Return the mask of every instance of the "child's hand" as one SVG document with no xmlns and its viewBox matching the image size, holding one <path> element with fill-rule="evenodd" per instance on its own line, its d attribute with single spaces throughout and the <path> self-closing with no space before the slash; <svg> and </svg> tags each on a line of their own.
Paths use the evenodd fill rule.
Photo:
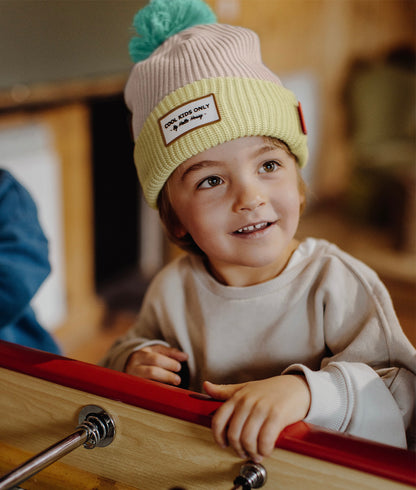
<svg viewBox="0 0 416 490">
<path fill-rule="evenodd" d="M 181 369 L 181 362 L 185 361 L 189 358 L 187 354 L 175 348 L 165 346 L 160 344 L 149 346 L 134 352 L 130 356 L 126 364 L 125 371 L 126 373 L 138 376 L 143 378 L 178 386 L 181 382 L 181 377 L 177 374 Z"/>
<path fill-rule="evenodd" d="M 242 459 L 249 457 L 256 462 L 260 462 L 262 458 L 271 454 L 278 436 L 285 427 L 302 419 L 307 415 L 310 404 L 310 393 L 307 383 L 301 375 L 282 375 L 263 380 L 231 385 L 218 385 L 208 382 L 204 382 L 204 388 L 207 393 L 214 398 L 227 401 L 217 410 L 212 422 L 212 427 L 214 438 L 221 447 L 231 446 Z"/>
</svg>

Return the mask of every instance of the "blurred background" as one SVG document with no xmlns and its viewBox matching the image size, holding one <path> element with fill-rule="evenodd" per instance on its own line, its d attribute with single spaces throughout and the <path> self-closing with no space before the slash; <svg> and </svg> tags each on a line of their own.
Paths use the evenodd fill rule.
<svg viewBox="0 0 416 490">
<path fill-rule="evenodd" d="M 177 252 L 164 240 L 156 214 L 143 205 L 132 157 L 133 146 L 129 126 L 129 115 L 123 100 L 123 90 L 131 65 L 127 50 L 133 15 L 148 2 L 137 0 L 0 0 L 0 166 L 9 169 L 28 188 L 38 205 L 41 222 L 48 237 L 53 272 L 35 298 L 34 305 L 41 323 L 56 336 L 67 356 L 95 363 L 110 345 L 133 321 L 150 278 Z M 311 157 L 304 175 L 309 188 L 308 206 L 300 224 L 299 237 L 310 235 L 330 239 L 374 268 L 389 288 L 400 320 L 409 338 L 416 343 L 416 145 L 415 88 L 416 3 L 412 0 L 207 0 L 221 22 L 245 26 L 256 31 L 261 39 L 263 60 L 301 100 L 305 116 Z"/>
</svg>

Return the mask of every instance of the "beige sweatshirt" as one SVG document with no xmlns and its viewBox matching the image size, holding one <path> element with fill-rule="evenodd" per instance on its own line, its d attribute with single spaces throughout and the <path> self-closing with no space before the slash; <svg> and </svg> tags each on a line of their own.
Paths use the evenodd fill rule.
<svg viewBox="0 0 416 490">
<path fill-rule="evenodd" d="M 308 382 L 312 397 L 311 407 L 305 421 L 325 427 L 400 447 L 406 447 L 406 428 L 410 446 L 415 426 L 414 418 L 416 386 L 416 351 L 405 336 L 398 322 L 389 294 L 374 271 L 327 241 L 310 238 L 301 243 L 285 269 L 275 278 L 265 283 L 241 288 L 222 285 L 208 273 L 201 258 L 188 255 L 178 258 L 163 269 L 154 279 L 148 290 L 135 326 L 114 344 L 102 362 L 103 366 L 122 371 L 129 356 L 133 351 L 155 343 L 161 343 L 181 349 L 189 354 L 190 389 L 200 392 L 203 380 L 219 383 L 234 383 L 265 378 L 288 372 L 303 372 Z"/>
</svg>

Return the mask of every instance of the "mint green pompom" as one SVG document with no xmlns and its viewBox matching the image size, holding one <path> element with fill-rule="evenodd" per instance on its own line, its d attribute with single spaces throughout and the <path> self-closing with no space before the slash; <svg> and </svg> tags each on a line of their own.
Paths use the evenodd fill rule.
<svg viewBox="0 0 416 490">
<path fill-rule="evenodd" d="M 202 0 L 151 0 L 149 4 L 135 14 L 133 25 L 138 35 L 130 40 L 129 47 L 129 52 L 131 57 L 134 62 L 139 62 L 149 57 L 153 51 L 163 43 L 166 39 L 183 30 L 196 25 L 207 24 L 211 24 L 216 22 L 216 17 L 208 5 Z"/>
</svg>

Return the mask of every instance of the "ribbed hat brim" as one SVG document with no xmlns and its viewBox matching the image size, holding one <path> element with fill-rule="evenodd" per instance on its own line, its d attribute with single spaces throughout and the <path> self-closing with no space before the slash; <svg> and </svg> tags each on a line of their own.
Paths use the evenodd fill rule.
<svg viewBox="0 0 416 490">
<path fill-rule="evenodd" d="M 134 157 L 138 175 L 146 200 L 151 207 L 156 208 L 158 194 L 173 171 L 182 163 L 194 155 L 225 142 L 242 137 L 251 136 L 270 136 L 284 141 L 298 160 L 299 165 L 303 167 L 306 163 L 308 155 L 306 140 L 299 116 L 298 101 L 292 92 L 274 82 L 247 78 L 226 77 L 199 80 L 176 90 L 165 97 L 154 109 L 146 120 L 135 144 Z M 172 125 L 179 125 L 178 115 L 195 111 L 195 116 L 200 116 L 203 111 L 200 101 L 209 101 L 205 114 L 206 119 L 191 121 L 191 115 L 183 126 L 176 128 L 177 134 L 169 135 L 173 131 L 169 124 L 172 120 Z M 180 113 L 181 108 L 185 108 L 186 112 Z M 213 101 L 216 107 L 211 107 Z"/>
</svg>

